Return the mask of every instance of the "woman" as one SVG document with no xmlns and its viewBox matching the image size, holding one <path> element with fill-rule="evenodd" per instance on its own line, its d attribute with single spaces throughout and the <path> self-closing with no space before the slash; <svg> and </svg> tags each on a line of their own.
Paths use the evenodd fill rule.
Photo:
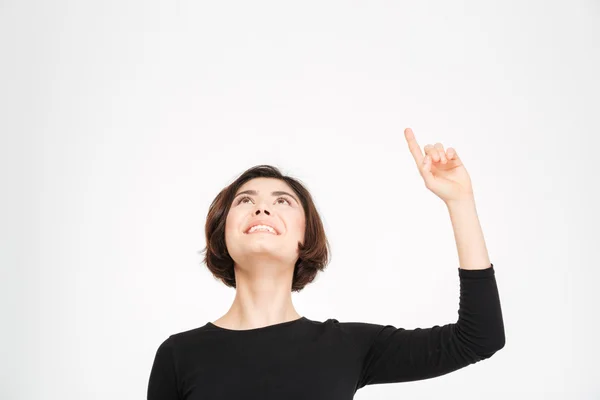
<svg viewBox="0 0 600 400">
<path fill-rule="evenodd" d="M 226 285 L 236 288 L 235 300 L 225 315 L 196 329 L 171 335 L 158 347 L 149 379 L 147 395 L 148 400 L 203 399 L 352 399 L 356 391 L 366 385 L 422 380 L 442 375 L 490 357 L 505 345 L 503 320 L 493 266 L 490 262 L 476 212 L 470 177 L 457 154 L 451 147 L 446 151 L 441 143 L 425 146 L 423 155 L 410 127 L 404 136 L 426 187 L 443 200 L 449 209 L 459 256 L 460 300 L 457 323 L 409 330 L 388 325 L 354 322 L 340 322 L 334 318 L 323 322 L 311 320 L 299 314 L 292 305 L 291 292 L 302 290 L 328 262 L 329 247 L 320 218 L 309 192 L 295 179 L 281 175 L 277 169 L 269 166 L 258 166 L 250 169 L 222 191 L 211 204 L 206 223 L 206 253 L 204 261 L 212 273 Z"/>
</svg>

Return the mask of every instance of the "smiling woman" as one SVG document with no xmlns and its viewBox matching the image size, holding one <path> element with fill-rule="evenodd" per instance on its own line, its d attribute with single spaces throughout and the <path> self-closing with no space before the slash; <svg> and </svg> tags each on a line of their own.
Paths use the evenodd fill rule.
<svg viewBox="0 0 600 400">
<path fill-rule="evenodd" d="M 236 289 L 235 299 L 227 313 L 217 320 L 190 330 L 170 335 L 157 349 L 148 384 L 148 400 L 182 400 L 256 398 L 266 400 L 328 400 L 332 399 L 351 400 L 357 390 L 368 385 L 420 380 L 440 376 L 488 358 L 504 346 L 504 328 L 493 264 L 483 269 L 458 269 L 460 284 L 458 322 L 424 328 L 407 329 L 391 325 L 362 322 L 343 322 L 330 318 L 323 322 L 310 319 L 297 313 L 292 302 L 291 292 L 302 291 L 329 262 L 329 246 L 320 217 L 310 194 L 298 180 L 281 174 L 276 167 L 260 165 L 246 171 L 217 195 L 210 206 L 205 226 L 206 242 L 204 262 L 215 277 L 226 285 Z M 458 220 L 467 213 L 466 209 L 453 217 Z M 363 296 L 364 288 L 358 287 L 358 293 Z"/>
</svg>

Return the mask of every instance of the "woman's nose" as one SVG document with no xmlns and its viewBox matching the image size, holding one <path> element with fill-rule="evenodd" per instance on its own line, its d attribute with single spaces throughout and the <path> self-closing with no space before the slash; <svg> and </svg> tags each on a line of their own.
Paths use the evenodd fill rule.
<svg viewBox="0 0 600 400">
<path fill-rule="evenodd" d="M 267 216 L 268 215 L 271 213 L 269 211 L 265 209 L 264 212 Z M 261 210 L 260 209 L 256 211 L 256 215 L 260 214 Z"/>
</svg>

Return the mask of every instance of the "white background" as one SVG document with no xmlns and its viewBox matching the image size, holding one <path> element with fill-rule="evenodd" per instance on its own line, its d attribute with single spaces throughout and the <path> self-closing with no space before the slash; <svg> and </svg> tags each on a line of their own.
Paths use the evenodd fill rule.
<svg viewBox="0 0 600 400">
<path fill-rule="evenodd" d="M 436 397 L 470 399 L 591 399 L 600 396 L 599 370 L 598 209 L 600 6 L 597 1 L 396 2 L 392 1 L 215 2 L 175 1 L 3 1 L 0 5 L 0 148 L 1 378 L 1 399 L 143 399 L 155 350 L 168 335 L 200 326 L 225 314 L 236 292 L 213 279 L 201 260 L 206 212 L 215 195 L 250 165 L 271 164 L 302 180 L 313 194 L 332 247 L 332 262 L 316 280 L 293 298 L 297 311 L 309 319 L 371 322 L 411 328 L 456 322 L 458 306 L 458 258 L 447 208 L 425 186 L 404 140 L 403 129 L 411 126 L 421 147 L 438 141 L 457 150 L 473 180 L 478 213 L 499 286 L 507 345 L 490 359 L 437 378 L 415 382 L 367 386 L 357 392 L 355 399 L 428 399 Z"/>
</svg>

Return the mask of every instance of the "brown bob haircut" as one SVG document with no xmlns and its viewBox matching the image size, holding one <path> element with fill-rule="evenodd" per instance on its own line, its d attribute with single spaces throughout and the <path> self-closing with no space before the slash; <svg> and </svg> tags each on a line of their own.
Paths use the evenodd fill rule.
<svg viewBox="0 0 600 400">
<path fill-rule="evenodd" d="M 236 283 L 234 269 L 234 261 L 230 256 L 227 250 L 225 240 L 225 228 L 227 216 L 236 193 L 243 184 L 252 179 L 261 177 L 280 179 L 289 185 L 298 197 L 303 207 L 306 219 L 306 225 L 304 245 L 298 241 L 299 257 L 294 268 L 293 278 L 291 284 L 291 291 L 300 292 L 305 286 L 313 281 L 319 271 L 323 271 L 330 261 L 330 248 L 320 216 L 309 192 L 298 179 L 282 174 L 278 168 L 270 165 L 257 165 L 246 170 L 233 182 L 220 191 L 211 204 L 207 215 L 205 227 L 206 247 L 201 251 L 204 255 L 203 261 L 217 280 L 221 280 L 226 286 L 236 288 Z"/>
</svg>

